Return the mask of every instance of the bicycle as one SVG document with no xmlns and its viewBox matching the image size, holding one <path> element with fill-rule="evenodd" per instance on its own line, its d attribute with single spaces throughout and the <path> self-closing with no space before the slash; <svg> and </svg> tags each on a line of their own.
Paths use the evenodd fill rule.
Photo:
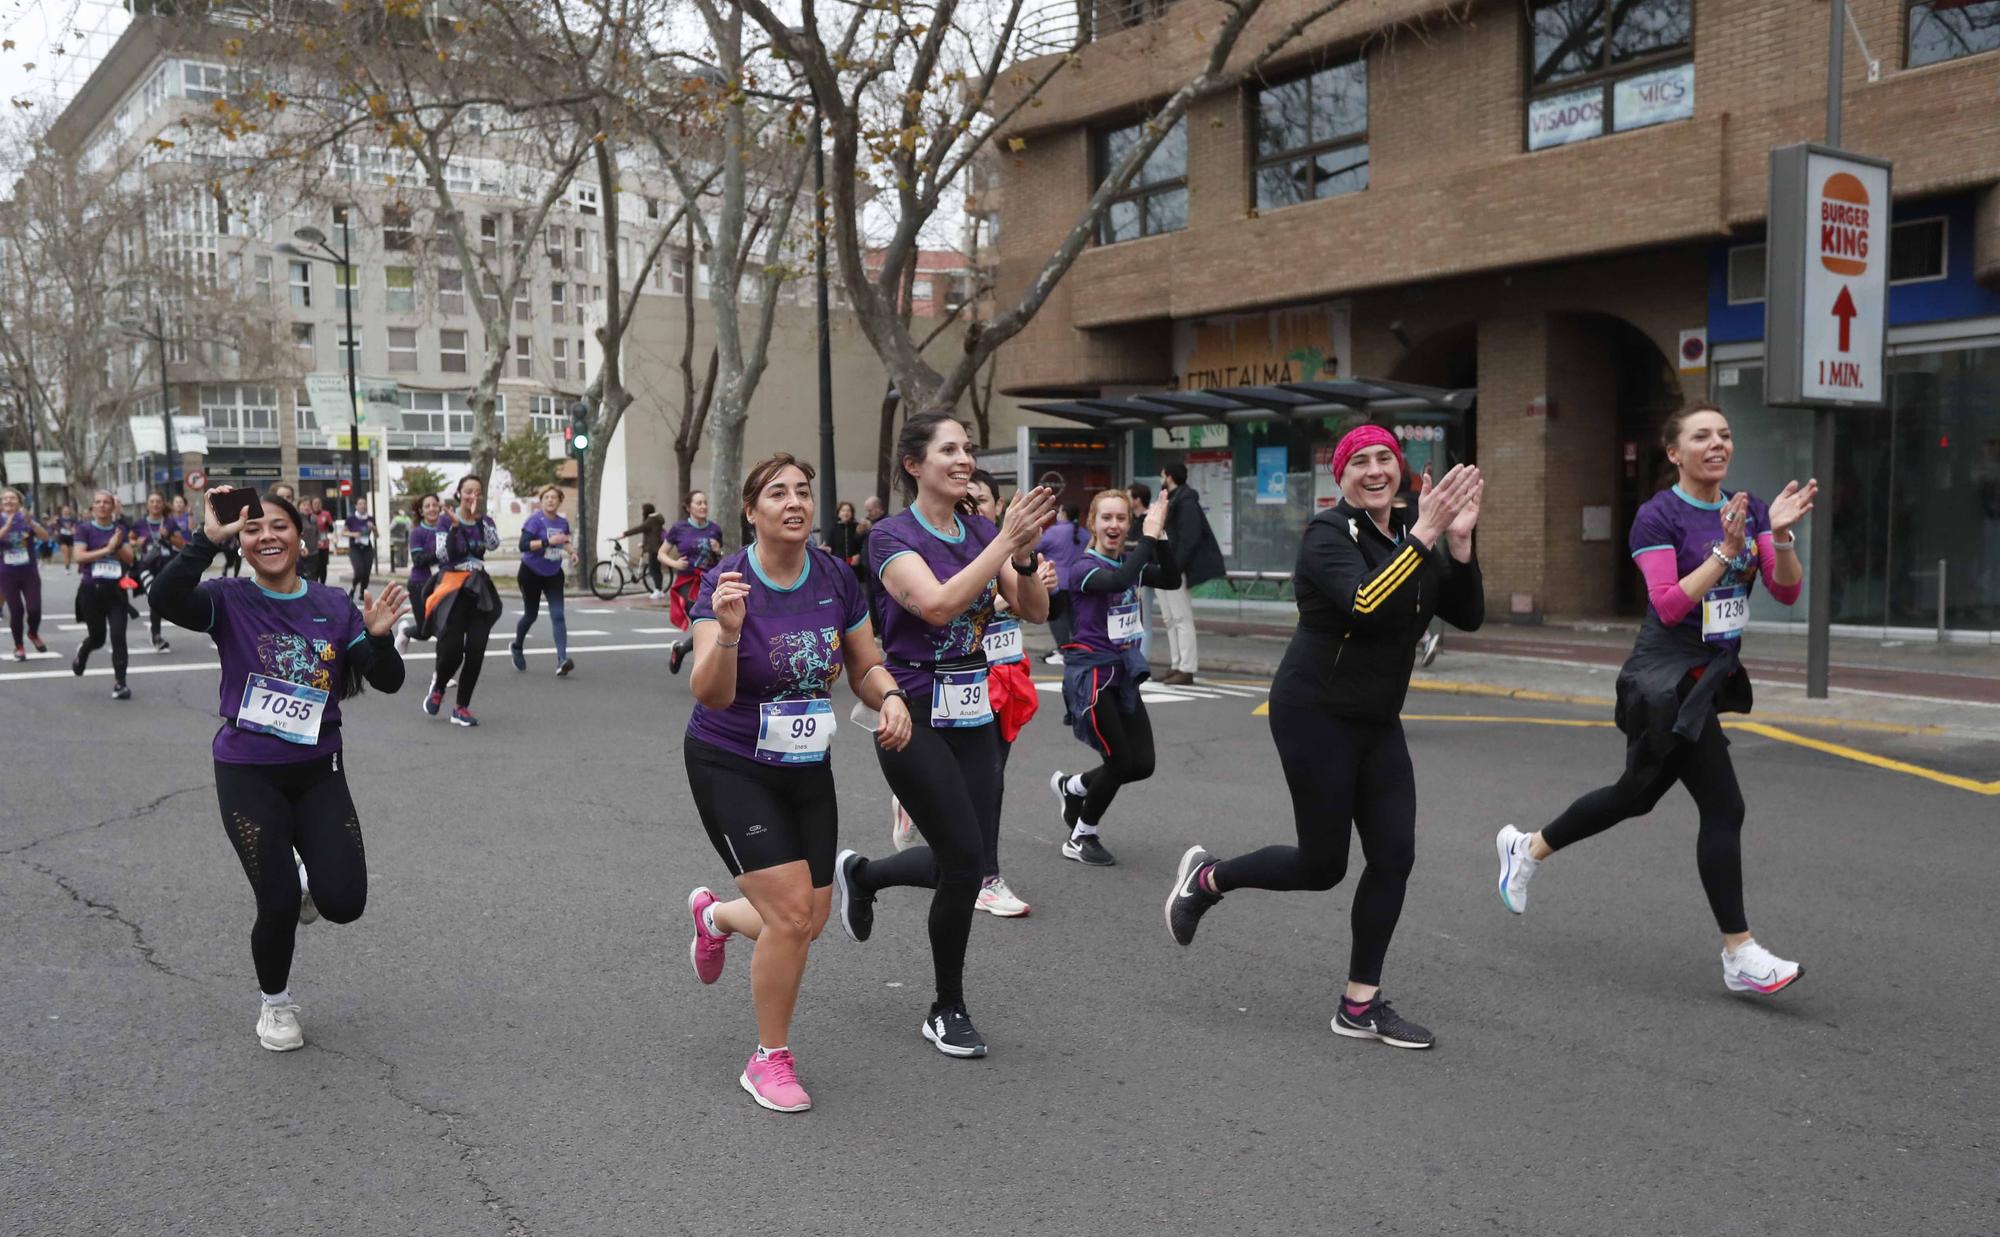
<svg viewBox="0 0 2000 1237">
<path fill-rule="evenodd" d="M 628 554 L 621 539 L 614 538 L 609 541 L 611 548 L 611 557 L 598 561 L 592 570 L 589 582 L 591 592 L 601 600 L 613 600 L 632 589 L 651 592 L 643 566 L 634 562 Z"/>
</svg>

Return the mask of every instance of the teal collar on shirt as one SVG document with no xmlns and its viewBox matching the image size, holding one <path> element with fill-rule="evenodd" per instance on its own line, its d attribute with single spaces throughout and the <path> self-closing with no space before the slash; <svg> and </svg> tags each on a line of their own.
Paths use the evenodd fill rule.
<svg viewBox="0 0 2000 1237">
<path fill-rule="evenodd" d="M 920 509 L 912 504 L 909 509 L 920 526 L 937 538 L 948 543 L 956 544 L 964 541 L 965 533 L 963 521 L 955 519 L 958 530 L 955 535 L 949 535 L 937 529 L 926 520 Z"/>
<path fill-rule="evenodd" d="M 790 586 L 783 586 L 776 583 L 768 576 L 762 567 L 754 543 L 747 550 L 747 558 L 758 579 L 767 587 L 775 591 L 787 593 L 794 592 L 805 584 L 810 575 L 812 560 L 810 553 L 805 556 L 804 564 L 798 577 Z"/>
<path fill-rule="evenodd" d="M 1722 491 L 1723 497 L 1719 500 L 1711 502 L 1696 499 L 1684 490 L 1679 484 L 1675 483 L 1672 487 L 1672 492 L 1679 498 L 1690 505 L 1703 510 L 1720 510 L 1732 496 L 1728 491 Z"/>
</svg>

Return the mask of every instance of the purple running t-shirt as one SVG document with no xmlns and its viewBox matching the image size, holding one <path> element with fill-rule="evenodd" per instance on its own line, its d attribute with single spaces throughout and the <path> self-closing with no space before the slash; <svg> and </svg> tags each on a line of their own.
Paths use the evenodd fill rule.
<svg viewBox="0 0 2000 1237">
<path fill-rule="evenodd" d="M 702 525 L 696 525 L 684 518 L 666 531 L 665 540 L 689 563 L 692 570 L 703 571 L 717 558 L 710 544 L 710 540 L 721 541 L 720 526 L 712 520 Z"/>
<path fill-rule="evenodd" d="M 362 615 L 343 590 L 302 580 L 295 594 L 275 595 L 247 577 L 225 577 L 200 584 L 198 594 L 209 599 L 213 614 L 208 631 L 220 655 L 219 715 L 226 720 L 211 744 L 214 758 L 228 764 L 281 764 L 313 759 L 341 749 L 339 696 L 347 651 L 367 635 Z M 253 675 L 325 692 L 317 743 L 299 743 L 235 725 Z"/>
<path fill-rule="evenodd" d="M 1122 569 L 1123 562 L 1091 549 L 1076 558 L 1064 575 L 1063 584 L 1069 593 L 1073 625 L 1071 645 L 1080 645 L 1094 652 L 1114 654 L 1136 645 L 1141 638 L 1137 587 L 1117 592 L 1085 592 L 1083 583 L 1094 571 L 1105 570 L 1115 573 Z"/>
<path fill-rule="evenodd" d="M 758 741 L 766 704 L 825 700 L 842 667 L 842 640 L 868 619 L 866 603 L 854 574 L 839 559 L 815 547 L 808 547 L 802 575 L 788 589 L 772 584 L 757 561 L 754 544 L 724 557 L 717 570 L 705 573 L 701 591 L 690 613 L 692 624 L 714 620 L 713 595 L 721 574 L 740 571 L 750 586 L 739 644 L 732 650 L 737 658 L 736 693 L 729 708 L 716 711 L 696 702 L 686 735 L 744 757 L 779 764 L 818 764 L 823 758 L 779 759 L 775 747 L 760 756 Z"/>
<path fill-rule="evenodd" d="M 569 534 L 571 530 L 568 520 L 560 515 L 550 516 L 538 509 L 525 520 L 520 540 L 523 567 L 542 577 L 551 578 L 563 572 L 569 553 L 568 545 L 552 546 L 546 544 L 539 550 L 528 550 L 527 543 L 532 540 L 546 543 L 551 533 Z"/>
<path fill-rule="evenodd" d="M 1629 544 L 1634 559 L 1654 550 L 1671 549 L 1675 553 L 1677 578 L 1684 578 L 1705 562 L 1723 540 L 1719 512 L 1734 494 L 1723 490 L 1721 500 L 1710 504 L 1690 497 L 1677 485 L 1658 493 L 1642 505 L 1633 522 Z M 1749 498 L 1743 549 L 1731 562 L 1717 590 L 1741 586 L 1747 597 L 1754 587 L 1760 572 L 1760 537 L 1771 531 L 1767 505 L 1753 496 Z M 1702 627 L 1702 607 L 1698 602 L 1677 624 L 1699 632 Z"/>
<path fill-rule="evenodd" d="M 907 610 L 892 595 L 883 599 L 882 644 L 897 683 L 915 698 L 929 700 L 935 679 L 930 669 L 911 669 L 898 662 L 936 663 L 966 659 L 980 652 L 985 631 L 994 614 L 998 578 L 989 580 L 966 611 L 944 626 L 934 626 Z M 955 529 L 936 530 L 912 507 L 875 523 L 868 538 L 870 565 L 879 580 L 887 563 L 905 554 L 915 554 L 940 582 L 949 580 L 975 560 L 998 535 L 998 528 L 983 516 L 958 514 Z M 885 594 L 891 589 L 884 579 Z"/>
<path fill-rule="evenodd" d="M 109 544 L 118 531 L 117 524 L 100 524 L 93 519 L 80 522 L 76 530 L 76 544 L 79 549 L 85 551 L 99 551 Z M 122 577 L 125 568 L 115 553 L 84 564 L 79 564 L 79 571 L 88 582 L 114 582 Z"/>
</svg>

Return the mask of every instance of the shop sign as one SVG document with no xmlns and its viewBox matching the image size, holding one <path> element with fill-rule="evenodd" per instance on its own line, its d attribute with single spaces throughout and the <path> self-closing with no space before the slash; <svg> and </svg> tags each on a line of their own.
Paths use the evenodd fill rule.
<svg viewBox="0 0 2000 1237">
<path fill-rule="evenodd" d="M 1694 65 L 1689 63 L 1633 76 L 1617 82 L 1613 89 L 1615 131 L 1621 132 L 1666 122 L 1691 118 L 1694 112 Z"/>
<path fill-rule="evenodd" d="M 1530 101 L 1528 109 L 1528 145 L 1530 150 L 1539 150 L 1600 136 L 1604 131 L 1604 92 L 1601 86 L 1592 86 L 1585 89 Z"/>
<path fill-rule="evenodd" d="M 1228 425 L 1195 425 L 1153 429 L 1153 445 L 1155 449 L 1184 451 L 1225 448 L 1229 445 Z"/>
<path fill-rule="evenodd" d="M 1175 324 L 1172 389 L 1184 390 L 1352 378 L 1350 357 L 1351 307 L 1346 301 L 1195 320 Z"/>
<path fill-rule="evenodd" d="M 324 426 L 345 423 L 352 420 L 348 398 L 348 379 L 344 373 L 324 374 L 305 375 L 305 388 L 316 419 Z M 402 409 L 398 386 L 394 380 L 359 376 L 355 381 L 360 423 L 394 425 Z"/>
<path fill-rule="evenodd" d="M 1803 143 L 1772 151 L 1767 278 L 1767 404 L 1783 407 L 1882 406 L 1885 400 L 1885 356 L 1891 163 Z"/>
</svg>

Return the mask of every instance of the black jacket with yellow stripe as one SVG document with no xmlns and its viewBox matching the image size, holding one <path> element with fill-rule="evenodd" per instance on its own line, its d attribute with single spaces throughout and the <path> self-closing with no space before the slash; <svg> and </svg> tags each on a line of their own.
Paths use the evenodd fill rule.
<svg viewBox="0 0 2000 1237">
<path fill-rule="evenodd" d="M 1388 722 L 1401 714 L 1419 640 L 1434 615 L 1464 630 L 1478 629 L 1484 618 L 1483 582 L 1477 562 L 1459 563 L 1451 557 L 1442 536 L 1429 552 L 1405 533 L 1417 516 L 1414 505 L 1391 512 L 1392 535 L 1385 535 L 1368 515 L 1343 501 L 1318 513 L 1306 524 L 1293 579 L 1300 624 L 1274 677 L 1271 699 L 1359 720 Z"/>
</svg>

